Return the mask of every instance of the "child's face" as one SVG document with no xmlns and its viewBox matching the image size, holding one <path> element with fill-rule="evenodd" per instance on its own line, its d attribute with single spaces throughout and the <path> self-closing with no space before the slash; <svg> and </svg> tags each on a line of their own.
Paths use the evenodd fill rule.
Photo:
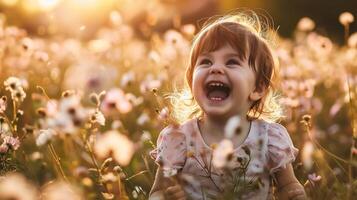
<svg viewBox="0 0 357 200">
<path fill-rule="evenodd" d="M 199 55 L 194 68 L 192 86 L 193 95 L 206 116 L 216 118 L 221 120 L 226 119 L 238 114 L 245 116 L 251 105 L 253 100 L 257 100 L 259 99 L 255 93 L 255 73 L 252 68 L 248 66 L 248 60 L 239 60 L 238 52 L 228 45 L 226 45 L 215 51 Z"/>
</svg>

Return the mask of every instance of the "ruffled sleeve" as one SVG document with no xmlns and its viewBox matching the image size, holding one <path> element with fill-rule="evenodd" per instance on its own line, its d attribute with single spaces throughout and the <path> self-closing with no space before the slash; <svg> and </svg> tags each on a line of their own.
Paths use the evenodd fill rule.
<svg viewBox="0 0 357 200">
<path fill-rule="evenodd" d="M 157 148 L 156 148 L 150 152 L 151 157 L 155 160 L 155 162 L 161 166 L 165 170 L 178 169 L 176 170 L 182 169 L 185 163 L 186 159 L 186 142 L 185 135 L 181 132 L 180 132 L 178 128 L 171 127 L 167 127 L 162 130 L 158 138 L 157 143 Z"/>
<path fill-rule="evenodd" d="M 298 153 L 298 149 L 294 147 L 294 146 L 290 137 L 286 129 L 281 125 L 277 123 L 271 123 L 270 125 L 269 123 L 268 134 L 268 167 L 270 171 L 270 174 L 274 174 L 272 173 L 279 171 L 281 168 L 285 168 L 287 164 L 288 164 L 294 161 Z"/>
</svg>

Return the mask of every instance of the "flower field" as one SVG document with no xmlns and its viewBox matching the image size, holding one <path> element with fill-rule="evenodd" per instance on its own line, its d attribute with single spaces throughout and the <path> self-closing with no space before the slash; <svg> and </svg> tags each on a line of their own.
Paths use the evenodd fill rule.
<svg viewBox="0 0 357 200">
<path fill-rule="evenodd" d="M 157 166 L 148 153 L 155 148 L 157 138 L 162 128 L 173 122 L 168 95 L 182 85 L 192 39 L 200 28 L 195 24 L 183 24 L 174 14 L 168 18 L 175 21 L 174 26 L 163 30 L 154 27 L 161 15 L 148 17 L 139 28 L 126 21 L 128 13 L 117 10 L 108 14 L 108 23 L 100 27 L 90 39 L 58 33 L 47 36 L 31 33 L 27 30 L 8 23 L 6 15 L 0 14 L 0 199 L 34 200 L 39 199 L 147 199 L 154 179 Z M 274 50 L 280 64 L 280 81 L 278 87 L 285 116 L 281 122 L 288 130 L 295 146 L 300 150 L 297 160 L 293 164 L 297 178 L 304 185 L 311 199 L 352 199 L 357 196 L 357 66 L 357 33 L 349 32 L 349 24 L 354 23 L 354 16 L 347 12 L 340 15 L 341 29 L 345 29 L 345 42 L 340 44 L 317 32 L 314 21 L 307 17 L 300 19 L 292 38 L 283 38 L 277 35 Z M 86 32 L 86 26 L 78 27 L 79 32 Z"/>
</svg>

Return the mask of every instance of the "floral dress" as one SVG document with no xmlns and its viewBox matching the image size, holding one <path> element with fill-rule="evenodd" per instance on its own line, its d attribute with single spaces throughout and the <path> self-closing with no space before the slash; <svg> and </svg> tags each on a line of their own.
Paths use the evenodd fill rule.
<svg viewBox="0 0 357 200">
<path fill-rule="evenodd" d="M 184 182 L 183 188 L 190 199 L 200 200 L 207 199 L 271 199 L 271 176 L 277 171 L 295 160 L 298 150 L 294 147 L 289 135 L 284 127 L 277 123 L 271 123 L 261 120 L 253 120 L 247 137 L 241 145 L 234 149 L 230 157 L 229 169 L 216 169 L 212 164 L 212 155 L 214 150 L 208 145 L 204 141 L 198 126 L 198 119 L 194 118 L 175 128 L 171 126 L 164 128 L 158 137 L 157 146 L 150 154 L 166 173 L 177 170 L 180 178 Z"/>
</svg>

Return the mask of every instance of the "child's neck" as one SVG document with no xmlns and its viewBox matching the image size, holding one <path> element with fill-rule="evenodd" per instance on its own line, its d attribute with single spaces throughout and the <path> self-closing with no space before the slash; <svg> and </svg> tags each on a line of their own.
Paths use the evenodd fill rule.
<svg viewBox="0 0 357 200">
<path fill-rule="evenodd" d="M 227 120 L 222 120 L 220 121 L 215 118 L 210 118 L 206 116 L 204 116 L 200 121 L 200 129 L 202 136 L 207 144 L 210 145 L 214 143 L 219 143 L 223 138 L 224 140 L 224 133 L 225 127 Z M 241 133 L 238 137 L 233 137 L 232 140 L 234 141 L 233 143 L 235 147 L 241 144 L 245 139 L 249 133 L 250 129 L 251 123 L 246 117 L 242 117 L 240 121 Z"/>
</svg>

